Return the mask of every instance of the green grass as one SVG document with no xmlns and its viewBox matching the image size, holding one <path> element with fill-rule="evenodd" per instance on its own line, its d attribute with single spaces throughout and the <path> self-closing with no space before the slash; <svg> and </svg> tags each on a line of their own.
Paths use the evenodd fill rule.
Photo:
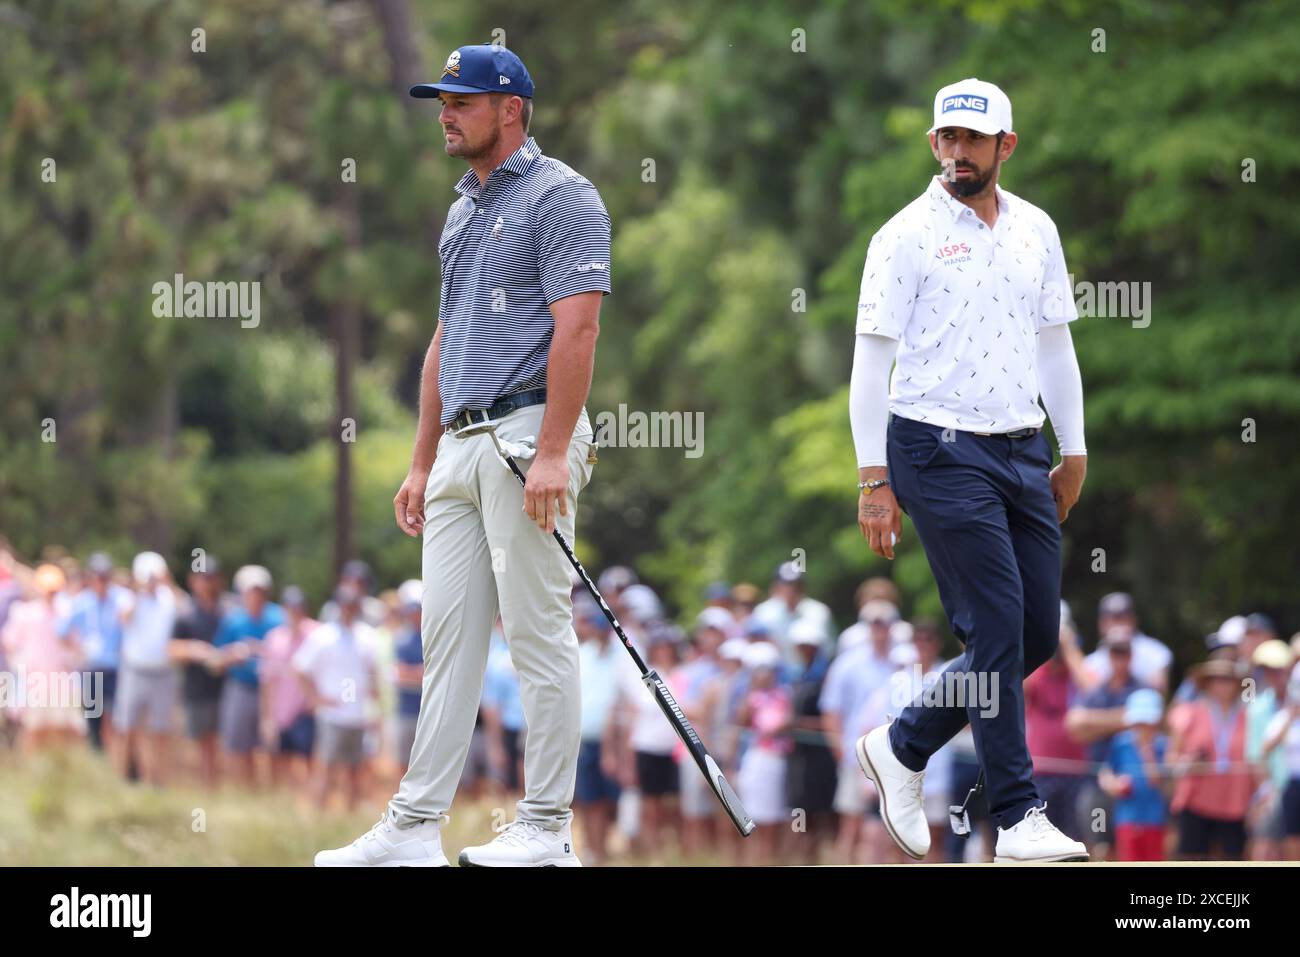
<svg viewBox="0 0 1300 957">
<path fill-rule="evenodd" d="M 27 757 L 0 750 L 0 865 L 91 866 L 309 866 L 316 851 L 349 843 L 372 825 L 382 811 L 382 802 L 366 802 L 363 813 L 317 812 L 304 799 L 288 792 L 247 792 L 225 788 L 210 794 L 192 787 L 179 786 L 161 790 L 123 781 L 102 758 L 80 747 Z"/>
<path fill-rule="evenodd" d="M 317 850 L 346 845 L 371 827 L 380 815 L 389 792 L 377 783 L 356 813 L 317 810 L 305 797 L 287 790 L 251 792 L 225 786 L 212 794 L 181 782 L 163 789 L 125 782 L 104 758 L 79 745 L 66 749 L 52 749 L 30 757 L 0 747 L 0 866 L 310 866 Z M 443 829 L 443 847 L 453 863 L 461 847 L 488 841 L 494 831 L 513 817 L 513 806 L 491 798 L 455 804 Z M 703 855 L 685 858 L 671 845 L 649 860 L 623 853 L 607 863 L 624 865 L 669 864 L 707 866 L 725 863 L 721 856 Z"/>
</svg>

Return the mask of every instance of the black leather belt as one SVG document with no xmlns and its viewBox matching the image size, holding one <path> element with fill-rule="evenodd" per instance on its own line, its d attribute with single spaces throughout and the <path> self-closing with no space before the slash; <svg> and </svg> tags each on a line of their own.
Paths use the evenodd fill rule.
<svg viewBox="0 0 1300 957">
<path fill-rule="evenodd" d="M 444 431 L 456 432 L 469 426 L 499 419 L 515 411 L 531 406 L 545 403 L 547 395 L 545 387 L 513 393 L 502 398 L 486 409 L 466 410 L 460 412 L 446 427 Z"/>
<path fill-rule="evenodd" d="M 985 437 L 990 437 L 999 436 L 1014 439 L 1022 439 L 1031 437 L 1038 434 L 1042 428 L 1026 428 L 1009 432 L 1001 433 L 975 432 L 974 435 Z"/>
</svg>

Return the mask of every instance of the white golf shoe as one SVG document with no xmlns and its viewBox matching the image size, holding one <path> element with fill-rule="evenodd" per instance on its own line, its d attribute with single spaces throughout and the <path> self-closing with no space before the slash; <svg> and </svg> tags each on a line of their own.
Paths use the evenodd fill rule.
<svg viewBox="0 0 1300 957">
<path fill-rule="evenodd" d="M 315 867 L 448 867 L 449 863 L 442 850 L 438 822 L 426 820 L 407 828 L 399 828 L 392 820 L 390 812 L 386 810 L 383 817 L 371 830 L 346 847 L 318 852 L 314 861 Z"/>
<path fill-rule="evenodd" d="M 499 832 L 496 838 L 486 845 L 466 848 L 459 855 L 459 866 L 467 867 L 582 867 L 581 863 L 574 852 L 570 824 L 566 822 L 560 830 L 549 830 L 535 823 L 516 820 Z"/>
<path fill-rule="evenodd" d="M 1090 859 L 1085 845 L 1064 835 L 1048 818 L 1043 807 L 1037 807 L 1029 810 L 1020 822 L 1008 829 L 999 827 L 994 859 L 995 863 L 1014 863 L 1084 861 Z"/>
<path fill-rule="evenodd" d="M 924 857 L 930 849 L 930 830 L 924 811 L 922 787 L 925 770 L 914 772 L 901 763 L 894 754 L 888 738 L 889 724 L 877 727 L 858 740 L 856 748 L 859 763 L 864 772 L 875 785 L 879 796 L 881 817 L 891 837 L 906 854 L 918 860 Z"/>
</svg>

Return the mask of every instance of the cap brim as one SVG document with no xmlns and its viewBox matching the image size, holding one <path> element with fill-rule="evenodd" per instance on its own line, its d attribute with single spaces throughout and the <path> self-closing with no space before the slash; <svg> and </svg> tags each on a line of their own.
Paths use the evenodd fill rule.
<svg viewBox="0 0 1300 957">
<path fill-rule="evenodd" d="M 955 111 L 945 116 L 943 121 L 931 127 L 928 133 L 934 133 L 943 128 L 954 127 L 970 129 L 986 135 L 994 135 L 1002 131 L 999 126 L 983 114 L 959 111 Z"/>
<path fill-rule="evenodd" d="M 413 86 L 409 91 L 409 95 L 416 98 L 437 98 L 441 92 L 469 94 L 479 94 L 489 92 L 480 88 L 457 84 L 428 83 Z"/>
</svg>

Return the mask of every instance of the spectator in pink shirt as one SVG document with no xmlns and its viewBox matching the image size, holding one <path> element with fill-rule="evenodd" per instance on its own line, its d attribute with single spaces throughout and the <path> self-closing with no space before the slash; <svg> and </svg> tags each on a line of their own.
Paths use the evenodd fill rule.
<svg viewBox="0 0 1300 957">
<path fill-rule="evenodd" d="M 1180 858 L 1186 860 L 1240 860 L 1244 856 L 1246 836 L 1245 819 L 1257 781 L 1253 768 L 1246 760 L 1246 709 L 1242 700 L 1242 672 L 1234 661 L 1221 658 L 1208 660 L 1192 670 L 1198 693 L 1197 698 L 1174 707 L 1169 716 L 1171 765 L 1178 777 L 1170 809 L 1178 817 Z"/>
<path fill-rule="evenodd" d="M 66 584 L 66 577 L 58 565 L 46 564 L 37 568 L 31 581 L 36 595 L 32 600 L 15 603 L 11 608 L 1 634 L 8 666 L 23 684 L 26 700 L 19 714 L 25 750 L 34 751 L 55 743 L 66 743 L 76 738 L 83 727 L 83 719 L 74 702 L 63 700 L 62 689 L 72 691 L 71 684 L 74 675 L 77 693 L 82 685 L 76 648 L 71 639 L 60 639 L 57 627 L 60 615 L 56 603 Z"/>
<path fill-rule="evenodd" d="M 781 663 L 781 652 L 771 642 L 755 642 L 745 650 L 743 662 L 750 675 L 750 688 L 739 710 L 739 723 L 751 731 L 753 737 L 740 762 L 737 784 L 742 803 L 758 827 L 749 840 L 750 864 L 765 865 L 773 862 L 782 828 L 789 819 L 785 782 L 787 760 L 791 745 L 789 736 L 793 715 L 789 690 L 777 684 L 777 670 Z"/>
<path fill-rule="evenodd" d="M 294 786 L 305 787 L 310 780 L 315 734 L 315 721 L 304 688 L 292 664 L 293 657 L 319 623 L 308 616 L 306 598 L 301 588 L 289 586 L 283 590 L 281 605 L 285 611 L 285 622 L 267 632 L 260 668 L 261 707 L 263 736 L 271 751 L 272 785 L 277 788 L 287 781 Z"/>
</svg>

